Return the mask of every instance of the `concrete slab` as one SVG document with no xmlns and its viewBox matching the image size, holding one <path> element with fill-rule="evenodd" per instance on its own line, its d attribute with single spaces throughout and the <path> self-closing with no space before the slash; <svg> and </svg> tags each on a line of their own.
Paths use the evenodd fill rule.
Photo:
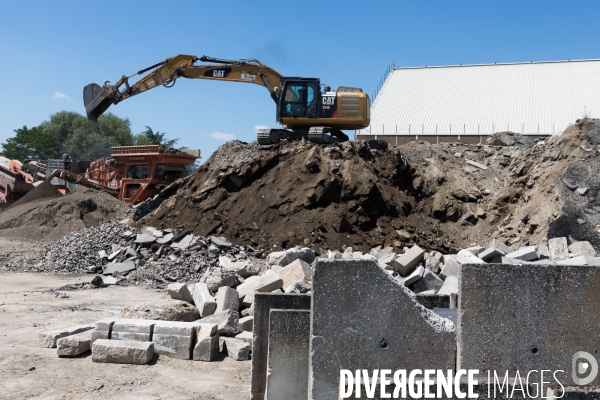
<svg viewBox="0 0 600 400">
<path fill-rule="evenodd" d="M 267 376 L 267 388 L 266 399 L 308 399 L 308 377 L 310 342 L 310 310 L 270 310 L 270 325 L 268 351 L 268 370 L 272 372 Z"/>
<path fill-rule="evenodd" d="M 108 275 L 116 273 L 124 273 L 129 272 L 135 269 L 136 267 L 134 261 L 124 261 L 126 262 L 108 264 L 104 267 L 103 271 L 103 275 Z"/>
<path fill-rule="evenodd" d="M 454 369 L 456 348 L 454 327 L 451 322 L 438 316 L 418 303 L 414 294 L 371 261 L 359 260 L 317 260 L 313 280 L 309 384 L 309 398 L 315 400 L 338 399 L 340 369 L 358 370 L 365 369 L 371 371 L 375 369 L 407 370 L 429 368 L 434 369 Z"/>
<path fill-rule="evenodd" d="M 568 248 L 567 238 L 563 237 L 548 239 L 548 247 L 550 254 L 550 259 L 553 261 L 559 261 L 568 258 L 569 251 Z"/>
<path fill-rule="evenodd" d="M 62 356 L 73 357 L 84 353 L 91 350 L 91 342 L 92 330 L 88 330 L 81 333 L 64 337 L 57 340 L 57 355 Z"/>
<path fill-rule="evenodd" d="M 581 255 L 575 257 L 555 262 L 556 265 L 569 266 L 583 266 L 587 265 L 587 259 L 585 256 Z"/>
<path fill-rule="evenodd" d="M 269 335 L 269 321 L 271 309 L 296 309 L 309 310 L 311 306 L 311 296 L 304 294 L 261 294 L 255 295 L 254 310 L 254 325 L 253 330 L 254 334 L 252 348 L 252 363 L 251 400 L 264 400 L 267 378 L 268 343 Z"/>
<path fill-rule="evenodd" d="M 95 342 L 92 346 L 92 362 L 108 363 L 131 364 L 136 364 L 141 365 L 146 364 L 154 357 L 154 344 L 150 342 L 112 340 L 100 339 Z"/>
<path fill-rule="evenodd" d="M 119 318 L 114 322 L 110 336 L 110 340 L 141 341 L 152 341 L 152 334 L 154 325 L 156 321 L 152 320 L 132 319 L 123 319 Z"/>
<path fill-rule="evenodd" d="M 419 293 L 424 292 L 429 290 L 433 290 L 437 293 L 442 286 L 444 282 L 441 278 L 431 271 L 425 268 L 423 275 L 420 280 L 416 281 L 411 287 L 411 288 L 415 293 Z"/>
<path fill-rule="evenodd" d="M 94 328 L 94 324 L 84 324 L 86 325 L 81 325 L 63 328 L 58 329 L 50 331 L 41 332 L 39 336 L 39 341 L 40 347 L 51 348 L 57 347 L 57 340 L 64 337 L 80 333 Z"/>
<path fill-rule="evenodd" d="M 194 285 L 194 288 L 192 294 L 195 304 L 199 311 L 201 318 L 203 318 L 212 315 L 216 310 L 217 304 L 211 295 L 206 284 L 199 282 Z"/>
<path fill-rule="evenodd" d="M 461 273 L 460 282 L 458 326 L 458 360 L 457 369 L 479 369 L 482 377 L 492 370 L 500 371 L 563 370 L 561 377 L 562 384 L 572 384 L 572 357 L 576 352 L 583 351 L 597 357 L 596 349 L 600 346 L 600 328 L 596 316 L 600 315 L 600 269 L 596 267 L 573 266 L 497 265 L 464 265 Z M 596 387 L 600 382 L 600 376 L 588 384 Z"/>
</svg>

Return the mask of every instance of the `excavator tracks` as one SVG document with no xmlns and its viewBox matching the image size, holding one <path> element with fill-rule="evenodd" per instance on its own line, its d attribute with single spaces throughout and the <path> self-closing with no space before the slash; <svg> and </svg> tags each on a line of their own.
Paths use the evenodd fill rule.
<svg viewBox="0 0 600 400">
<path fill-rule="evenodd" d="M 299 139 L 303 138 L 317 144 L 325 144 L 342 142 L 350 139 L 342 131 L 324 127 L 311 127 L 308 131 L 304 130 L 297 130 L 293 131 L 282 129 L 259 129 L 257 135 L 257 140 L 260 145 L 269 145 L 278 143 L 281 139 Z"/>
</svg>

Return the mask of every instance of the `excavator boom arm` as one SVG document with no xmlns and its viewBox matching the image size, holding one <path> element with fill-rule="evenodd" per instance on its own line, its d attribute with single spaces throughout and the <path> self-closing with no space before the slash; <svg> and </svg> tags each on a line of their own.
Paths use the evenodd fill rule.
<svg viewBox="0 0 600 400">
<path fill-rule="evenodd" d="M 277 103 L 282 77 L 278 72 L 254 59 L 230 60 L 212 58 L 206 56 L 198 57 L 191 55 L 178 55 L 141 70 L 130 76 L 124 76 L 113 85 L 107 82 L 101 87 L 94 83 L 87 85 L 84 89 L 84 102 L 88 119 L 94 121 L 108 109 L 111 104 L 116 104 L 133 96 L 161 85 L 168 87 L 172 87 L 177 79 L 181 77 L 196 79 L 222 80 L 257 84 L 267 88 L 273 100 Z M 130 84 L 129 79 L 137 75 L 143 75 L 137 82 Z M 208 65 L 195 65 L 197 61 L 212 63 Z"/>
</svg>

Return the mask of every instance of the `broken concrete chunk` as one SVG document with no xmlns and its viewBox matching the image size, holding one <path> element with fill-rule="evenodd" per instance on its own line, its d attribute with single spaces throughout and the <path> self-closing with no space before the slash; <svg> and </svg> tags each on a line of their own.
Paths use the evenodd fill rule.
<svg viewBox="0 0 600 400">
<path fill-rule="evenodd" d="M 424 261 L 424 250 L 419 247 L 415 245 L 395 260 L 397 264 L 397 269 L 401 276 L 406 277 L 416 269 L 418 265 Z"/>
<path fill-rule="evenodd" d="M 437 292 L 442 286 L 444 281 L 435 274 L 429 270 L 425 269 L 422 277 L 412 285 L 412 289 L 415 293 L 419 293 L 430 290 L 434 290 Z"/>
<path fill-rule="evenodd" d="M 467 264 L 485 264 L 485 261 L 474 255 L 470 252 L 465 250 L 461 250 L 457 253 L 455 261 L 462 265 Z"/>
<path fill-rule="evenodd" d="M 205 283 L 211 292 L 217 292 L 220 287 L 225 286 L 231 287 L 237 285 L 238 281 L 235 272 L 231 271 L 222 270 L 216 267 L 209 267 L 205 272 L 201 279 L 201 283 Z"/>
<path fill-rule="evenodd" d="M 145 233 L 136 235 L 136 239 L 135 239 L 134 243 L 145 245 L 147 245 L 151 244 L 155 242 L 157 238 L 155 236 L 148 234 L 143 234 Z"/>
<path fill-rule="evenodd" d="M 487 170 L 488 169 L 487 166 L 484 165 L 471 160 L 466 160 L 467 165 L 468 164 L 476 167 L 483 170 Z"/>
<path fill-rule="evenodd" d="M 481 252 L 478 256 L 478 257 L 484 261 L 488 262 L 497 256 L 504 256 L 506 253 L 500 249 L 493 247 L 485 250 Z"/>
<path fill-rule="evenodd" d="M 482 246 L 473 246 L 475 247 L 470 247 L 463 250 L 470 252 L 474 255 L 479 257 L 479 254 L 485 250 L 486 249 Z"/>
<path fill-rule="evenodd" d="M 566 237 L 561 237 L 548 240 L 548 247 L 550 254 L 550 260 L 554 261 L 558 261 L 567 259 L 569 251 L 568 249 L 568 245 Z"/>
<path fill-rule="evenodd" d="M 388 254 L 383 256 L 383 257 L 378 260 L 379 263 L 382 268 L 388 270 L 396 270 L 400 267 L 396 260 L 399 256 L 395 253 L 391 253 L 393 254 Z"/>
<path fill-rule="evenodd" d="M 578 188 L 577 187 L 576 191 L 579 195 L 584 196 L 589 192 L 590 188 L 586 186 L 582 186 Z"/>
<path fill-rule="evenodd" d="M 244 331 L 252 332 L 253 328 L 253 321 L 254 317 L 252 316 L 246 316 L 248 317 L 243 317 L 239 319 L 237 327 L 237 331 L 239 332 Z"/>
<path fill-rule="evenodd" d="M 213 314 L 215 312 L 217 305 L 215 301 L 212 297 L 210 293 L 206 284 L 201 282 L 194 284 L 194 289 L 192 294 L 195 304 L 199 311 L 201 318 L 203 318 Z"/>
<path fill-rule="evenodd" d="M 221 249 L 228 249 L 232 247 L 232 245 L 226 238 L 222 237 L 211 236 L 210 239 L 213 244 Z"/>
<path fill-rule="evenodd" d="M 539 260 L 546 259 L 550 259 L 550 253 L 548 247 L 545 245 L 538 245 L 537 248 L 537 257 Z"/>
<path fill-rule="evenodd" d="M 167 244 L 171 242 L 174 236 L 172 233 L 169 233 L 160 238 L 157 238 L 156 243 L 162 245 Z"/>
<path fill-rule="evenodd" d="M 511 253 L 506 254 L 507 259 L 508 258 L 525 261 L 531 261 L 537 258 L 537 246 L 525 246 Z"/>
<path fill-rule="evenodd" d="M 39 337 L 39 341 L 40 347 L 53 348 L 57 346 L 57 340 L 63 337 L 74 335 L 94 328 L 94 324 L 86 324 L 53 330 L 40 333 Z"/>
<path fill-rule="evenodd" d="M 95 341 L 92 347 L 92 361 L 96 362 L 105 363 L 135 364 L 140 365 L 148 363 L 154 357 L 154 343 L 148 342 L 121 340 L 112 340 L 100 339 Z"/>
<path fill-rule="evenodd" d="M 444 281 L 443 285 L 442 286 L 437 293 L 437 294 L 441 295 L 445 295 L 458 294 L 458 277 L 456 276 L 448 276 Z"/>
<path fill-rule="evenodd" d="M 283 281 L 279 275 L 280 274 L 270 271 L 260 277 L 260 280 L 256 283 L 255 290 L 259 292 L 267 293 L 277 289 L 281 289 L 283 286 Z"/>
<path fill-rule="evenodd" d="M 576 256 L 581 255 L 588 257 L 596 257 L 596 252 L 591 244 L 587 241 L 581 241 L 570 244 L 567 249 Z"/>
<path fill-rule="evenodd" d="M 91 350 L 91 341 L 92 331 L 88 330 L 81 333 L 60 338 L 57 341 L 57 355 L 62 356 L 73 357 L 84 353 Z"/>
<path fill-rule="evenodd" d="M 191 293 L 189 292 L 188 285 L 181 283 L 173 283 L 168 286 L 167 289 L 169 295 L 172 299 L 185 301 L 194 305 L 194 301 Z"/>
<path fill-rule="evenodd" d="M 315 253 L 312 249 L 308 248 L 303 248 L 298 247 L 279 252 L 270 253 L 267 257 L 267 265 L 276 265 L 285 266 L 298 259 L 300 259 L 310 264 L 314 261 L 315 257 Z M 341 252 L 340 257 L 341 259 Z"/>
<path fill-rule="evenodd" d="M 129 272 L 135 269 L 136 269 L 135 262 L 133 261 L 126 261 L 124 262 L 107 264 L 104 269 L 103 271 L 103 275 L 108 275 L 116 273 L 121 273 L 121 274 Z"/>
<path fill-rule="evenodd" d="M 309 292 L 312 288 L 312 284 L 306 278 L 302 277 L 298 281 L 291 285 L 286 288 L 285 288 L 284 292 L 287 293 L 293 293 L 297 294 L 301 293 L 305 293 Z"/>
<path fill-rule="evenodd" d="M 216 312 L 220 312 L 228 310 L 232 310 L 237 311 L 239 306 L 239 298 L 237 290 L 224 286 L 218 289 L 216 296 Z"/>
<path fill-rule="evenodd" d="M 286 288 L 291 285 L 292 285 L 302 278 L 308 280 L 312 280 L 312 269 L 310 265 L 301 259 L 297 259 L 281 269 L 279 272 L 279 276 L 280 276 L 283 282 L 282 287 Z"/>
<path fill-rule="evenodd" d="M 448 279 L 446 278 L 450 276 L 454 276 L 458 277 L 460 273 L 461 269 L 461 264 L 451 259 L 448 259 L 441 271 L 439 276 L 443 279 Z"/>
<path fill-rule="evenodd" d="M 205 323 L 218 324 L 218 334 L 230 334 L 235 333 L 239 320 L 239 316 L 238 311 L 228 310 L 222 312 L 216 313 L 205 318 L 203 318 L 198 322 Z"/>
<path fill-rule="evenodd" d="M 492 239 L 489 244 L 488 248 L 496 248 L 502 251 L 506 254 L 513 252 L 514 250 L 512 247 L 508 246 L 501 241 L 496 239 Z"/>
<path fill-rule="evenodd" d="M 172 243 L 169 247 L 177 249 L 185 250 L 191 245 L 194 239 L 194 235 L 190 234 L 186 235 L 186 236 L 176 243 Z"/>
<path fill-rule="evenodd" d="M 218 333 L 212 336 L 203 335 L 198 337 L 197 342 L 193 350 L 192 356 L 193 360 L 198 361 L 212 361 L 219 352 L 219 343 L 220 337 Z"/>
<path fill-rule="evenodd" d="M 557 261 L 556 260 L 555 265 L 564 266 L 583 266 L 587 265 L 587 260 L 585 256 L 581 255 L 575 257 L 563 260 Z"/>
<path fill-rule="evenodd" d="M 411 239 L 411 235 L 406 230 L 402 229 L 403 230 L 396 230 L 396 233 L 400 239 L 401 240 L 406 241 Z"/>
<path fill-rule="evenodd" d="M 408 286 L 414 283 L 420 279 L 423 275 L 425 268 L 421 265 L 415 269 L 409 276 L 404 279 L 404 286 Z"/>
<path fill-rule="evenodd" d="M 253 332 L 249 331 L 243 331 L 233 336 L 237 339 L 242 340 L 249 344 L 250 346 L 250 351 L 252 351 L 253 337 Z"/>
<path fill-rule="evenodd" d="M 224 343 L 223 350 L 227 352 L 227 356 L 237 361 L 244 361 L 249 359 L 250 345 L 246 341 L 234 338 L 222 337 L 220 339 Z"/>
</svg>

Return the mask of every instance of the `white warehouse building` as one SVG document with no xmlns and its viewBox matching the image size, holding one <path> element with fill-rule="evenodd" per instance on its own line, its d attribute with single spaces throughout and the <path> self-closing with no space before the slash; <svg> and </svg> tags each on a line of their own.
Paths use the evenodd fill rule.
<svg viewBox="0 0 600 400">
<path fill-rule="evenodd" d="M 360 140 L 383 139 L 392 144 L 402 144 L 415 140 L 425 140 L 431 143 L 448 142 L 485 143 L 485 139 L 495 132 L 510 131 L 537 137 L 543 137 L 561 133 L 578 119 L 585 117 L 600 118 L 600 60 L 561 61 L 401 68 L 391 66 L 371 105 L 371 125 L 365 129 L 356 131 L 355 138 Z"/>
</svg>

